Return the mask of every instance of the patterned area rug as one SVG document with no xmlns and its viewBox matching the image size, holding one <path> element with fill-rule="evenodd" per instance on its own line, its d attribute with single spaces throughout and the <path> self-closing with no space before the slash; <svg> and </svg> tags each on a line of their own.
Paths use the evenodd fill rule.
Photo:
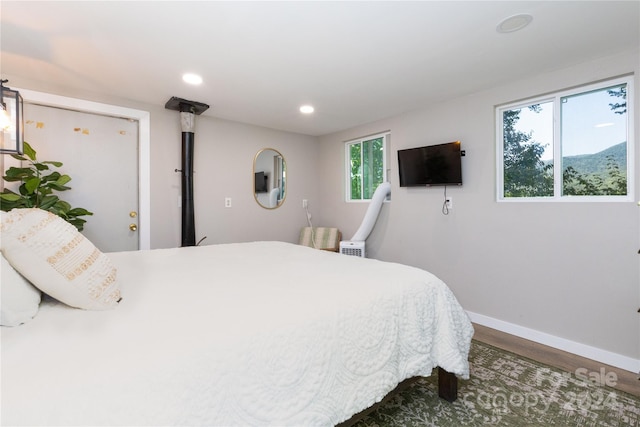
<svg viewBox="0 0 640 427">
<path fill-rule="evenodd" d="M 608 387 L 615 381 L 613 373 L 577 371 L 570 373 L 550 367 L 477 341 L 473 341 L 470 354 L 471 371 L 469 380 L 459 380 L 457 401 L 451 405 L 437 396 L 437 375 L 417 380 L 393 396 L 354 424 L 355 427 L 462 426 L 616 426 L 640 426 L 640 398 Z"/>
</svg>

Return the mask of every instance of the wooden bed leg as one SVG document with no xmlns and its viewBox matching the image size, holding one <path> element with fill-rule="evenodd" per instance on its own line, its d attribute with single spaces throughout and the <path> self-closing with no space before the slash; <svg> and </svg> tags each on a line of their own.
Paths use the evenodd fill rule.
<svg viewBox="0 0 640 427">
<path fill-rule="evenodd" d="M 457 398 L 457 378 L 454 374 L 447 371 L 439 367 L 438 368 L 438 392 L 439 396 L 449 402 L 454 402 Z"/>
</svg>

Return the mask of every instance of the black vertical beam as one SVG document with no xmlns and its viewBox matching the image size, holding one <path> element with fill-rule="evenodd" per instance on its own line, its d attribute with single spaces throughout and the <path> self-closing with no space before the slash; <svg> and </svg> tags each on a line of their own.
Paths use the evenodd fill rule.
<svg viewBox="0 0 640 427">
<path fill-rule="evenodd" d="M 194 136 L 194 132 L 182 132 L 182 224 L 182 241 L 181 246 L 195 246 L 195 231 L 194 208 L 193 185 Z"/>
<path fill-rule="evenodd" d="M 182 212 L 182 239 L 181 246 L 196 246 L 195 233 L 194 206 L 193 179 L 194 143 L 195 115 L 200 115 L 209 108 L 209 105 L 176 97 L 171 97 L 165 105 L 165 108 L 181 112 L 180 116 L 182 132 L 182 153 L 181 186 L 182 196 L 181 200 Z"/>
</svg>

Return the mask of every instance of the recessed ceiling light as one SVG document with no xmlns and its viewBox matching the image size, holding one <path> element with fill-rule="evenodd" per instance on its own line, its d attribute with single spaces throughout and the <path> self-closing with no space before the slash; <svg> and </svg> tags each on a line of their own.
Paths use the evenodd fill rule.
<svg viewBox="0 0 640 427">
<path fill-rule="evenodd" d="M 509 33 L 514 32 L 520 30 L 524 28 L 532 22 L 534 16 L 527 14 L 518 14 L 506 18 L 500 22 L 496 28 L 497 32 L 502 33 Z"/>
<path fill-rule="evenodd" d="M 189 84 L 196 85 L 200 85 L 203 81 L 202 77 L 198 75 L 191 73 L 187 73 L 182 76 L 183 81 Z"/>
<path fill-rule="evenodd" d="M 597 124 L 594 126 L 597 128 L 601 128 L 605 127 L 614 126 L 614 123 L 608 122 L 607 123 L 603 123 Z"/>
<path fill-rule="evenodd" d="M 304 105 L 299 108 L 300 112 L 306 114 L 310 114 L 314 112 L 314 107 L 310 105 Z"/>
</svg>

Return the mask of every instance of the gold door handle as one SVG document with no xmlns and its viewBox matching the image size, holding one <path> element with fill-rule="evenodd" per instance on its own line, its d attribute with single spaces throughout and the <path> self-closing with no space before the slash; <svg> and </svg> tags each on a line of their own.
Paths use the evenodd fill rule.
<svg viewBox="0 0 640 427">
<path fill-rule="evenodd" d="M 132 224 L 129 225 L 129 228 L 130 230 L 135 232 L 137 229 L 137 225 L 132 223 Z"/>
</svg>

